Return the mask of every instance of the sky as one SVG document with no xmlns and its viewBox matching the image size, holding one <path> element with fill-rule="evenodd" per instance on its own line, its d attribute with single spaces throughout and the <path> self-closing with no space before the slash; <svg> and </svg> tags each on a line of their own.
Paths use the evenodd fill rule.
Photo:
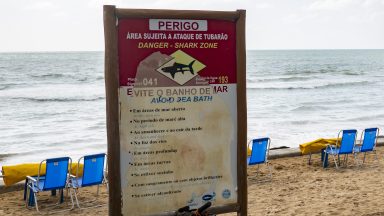
<svg viewBox="0 0 384 216">
<path fill-rule="evenodd" d="M 108 4 L 123 8 L 210 10 L 228 10 L 245 9 L 247 14 L 246 23 L 246 39 L 247 49 L 380 49 L 384 49 L 384 0 L 194 0 L 188 1 L 182 0 L 49 0 L 0 0 L 0 52 L 45 51 L 104 51 L 103 16 L 103 5 Z"/>
</svg>

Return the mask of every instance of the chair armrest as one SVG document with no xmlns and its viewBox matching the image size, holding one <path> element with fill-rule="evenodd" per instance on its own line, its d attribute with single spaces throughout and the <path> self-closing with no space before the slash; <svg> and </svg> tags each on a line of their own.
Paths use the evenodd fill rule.
<svg viewBox="0 0 384 216">
<path fill-rule="evenodd" d="M 69 173 L 70 178 L 77 178 L 77 176 L 70 174 Z"/>
<path fill-rule="evenodd" d="M 332 149 L 337 147 L 338 146 L 331 144 L 327 144 L 326 147 L 325 151 L 326 150 L 329 148 L 332 150 L 334 150 Z"/>
<path fill-rule="evenodd" d="M 104 179 L 103 180 L 104 182 L 108 182 L 108 176 L 109 178 L 108 174 L 108 170 L 104 170 Z"/>
<path fill-rule="evenodd" d="M 356 142 L 354 146 L 362 146 L 362 143 L 358 143 Z"/>
<path fill-rule="evenodd" d="M 27 179 L 33 181 L 33 182 L 37 182 L 37 179 L 34 178 L 30 176 L 26 176 Z"/>
</svg>

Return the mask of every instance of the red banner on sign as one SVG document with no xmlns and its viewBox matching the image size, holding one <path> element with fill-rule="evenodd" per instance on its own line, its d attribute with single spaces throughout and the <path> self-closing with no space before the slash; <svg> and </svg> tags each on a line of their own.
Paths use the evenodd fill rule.
<svg viewBox="0 0 384 216">
<path fill-rule="evenodd" d="M 149 84 L 152 86 L 165 86 L 174 85 L 187 86 L 213 84 L 225 84 L 236 83 L 236 30 L 234 22 L 219 20 L 186 20 L 154 19 L 123 19 L 119 21 L 118 31 L 119 75 L 120 86 L 146 86 Z"/>
</svg>

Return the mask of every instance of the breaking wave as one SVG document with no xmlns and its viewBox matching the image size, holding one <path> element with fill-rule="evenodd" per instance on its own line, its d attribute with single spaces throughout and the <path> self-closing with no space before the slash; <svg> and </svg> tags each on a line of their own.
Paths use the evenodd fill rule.
<svg viewBox="0 0 384 216">
<path fill-rule="evenodd" d="M 306 89 L 318 89 L 337 88 L 341 88 L 351 86 L 360 86 L 370 84 L 375 82 L 363 81 L 359 81 L 357 82 L 352 82 L 334 83 L 330 83 L 321 85 L 313 86 L 293 86 L 283 87 L 285 86 L 279 87 L 280 86 L 273 87 L 267 86 L 269 87 L 257 87 L 259 86 L 255 83 L 247 86 L 248 89 L 256 89 L 275 90 L 287 90 Z"/>
<path fill-rule="evenodd" d="M 19 97 L 14 97 L 10 99 L 19 100 L 24 100 L 34 102 L 73 102 L 90 101 L 96 101 L 103 100 L 106 98 L 104 97 L 86 98 L 37 98 Z"/>
</svg>

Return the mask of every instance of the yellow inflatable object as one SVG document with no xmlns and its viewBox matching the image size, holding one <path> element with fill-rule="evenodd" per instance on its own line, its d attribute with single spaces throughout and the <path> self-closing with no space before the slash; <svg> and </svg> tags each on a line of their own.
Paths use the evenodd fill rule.
<svg viewBox="0 0 384 216">
<path fill-rule="evenodd" d="M 39 163 L 31 163 L 27 164 L 23 164 L 6 166 L 2 166 L 2 172 L 4 176 L 3 179 L 5 186 L 9 186 L 18 182 L 22 181 L 26 179 L 26 176 L 36 176 L 38 175 Z M 76 175 L 77 167 L 77 163 L 72 163 L 71 169 L 71 173 L 72 175 Z M 44 163 L 41 167 L 40 175 L 45 175 L 46 168 Z M 80 164 L 79 171 L 79 176 L 82 176 L 83 166 L 83 164 Z"/>
<path fill-rule="evenodd" d="M 337 139 L 338 138 L 333 138 L 327 139 L 322 138 L 309 142 L 301 144 L 300 145 L 301 154 L 304 155 L 304 154 L 317 153 L 321 151 L 321 149 L 327 148 L 325 147 L 328 145 L 336 145 L 336 142 L 341 140 L 341 138 Z"/>
</svg>

